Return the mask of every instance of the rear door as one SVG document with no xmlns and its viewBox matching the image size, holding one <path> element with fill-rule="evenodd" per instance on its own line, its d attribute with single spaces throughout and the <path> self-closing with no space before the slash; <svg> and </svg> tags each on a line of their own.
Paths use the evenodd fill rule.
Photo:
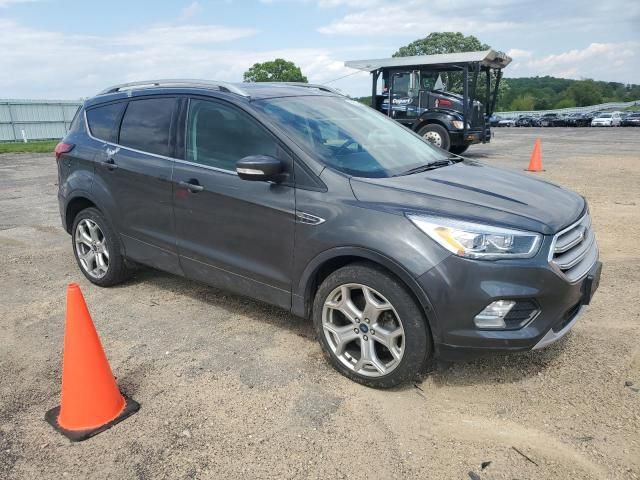
<svg viewBox="0 0 640 480">
<path fill-rule="evenodd" d="M 128 257 L 145 264 L 175 273 L 181 273 L 177 256 L 173 219 L 171 178 L 175 145 L 174 141 L 178 100 L 174 97 L 155 96 L 129 100 L 121 118 L 116 142 L 105 142 L 96 164 L 96 172 L 108 194 L 115 199 L 114 223 L 119 233 Z"/>
<path fill-rule="evenodd" d="M 185 143 L 185 161 L 176 161 L 174 171 L 174 205 L 178 250 L 182 267 L 187 276 L 217 286 L 262 300 L 286 308 L 290 308 L 291 271 L 293 258 L 295 197 L 292 161 L 277 139 L 256 120 L 240 108 L 223 101 L 192 98 L 189 102 Z M 278 184 L 267 182 L 241 180 L 235 172 L 235 165 L 238 160 L 248 155 L 270 155 L 283 161 L 290 181 Z"/>
</svg>

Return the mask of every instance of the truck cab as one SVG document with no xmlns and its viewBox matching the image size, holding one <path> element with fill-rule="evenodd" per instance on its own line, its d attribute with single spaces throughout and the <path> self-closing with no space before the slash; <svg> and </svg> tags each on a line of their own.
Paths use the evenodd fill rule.
<svg viewBox="0 0 640 480">
<path fill-rule="evenodd" d="M 500 52 L 488 51 L 369 60 L 347 61 L 345 66 L 372 72 L 372 107 L 410 128 L 435 145 L 456 154 L 464 153 L 471 144 L 490 142 L 491 137 L 489 119 L 493 113 L 502 69 L 510 63 L 511 58 Z M 482 102 L 474 97 L 484 97 Z M 483 86 L 479 85 L 479 81 L 484 82 Z M 447 86 L 447 79 L 452 84 Z"/>
</svg>

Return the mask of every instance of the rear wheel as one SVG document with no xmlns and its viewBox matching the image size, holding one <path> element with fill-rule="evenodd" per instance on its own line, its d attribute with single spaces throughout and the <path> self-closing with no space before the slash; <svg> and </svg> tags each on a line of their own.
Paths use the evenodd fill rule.
<svg viewBox="0 0 640 480">
<path fill-rule="evenodd" d="M 115 285 L 129 278 L 130 272 L 121 253 L 121 247 L 119 239 L 100 211 L 95 208 L 88 208 L 79 212 L 75 217 L 72 232 L 73 251 L 79 267 L 87 279 L 97 285 L 105 287 Z"/>
<path fill-rule="evenodd" d="M 418 130 L 418 134 L 428 141 L 436 146 L 445 150 L 449 150 L 450 146 L 450 138 L 449 134 L 445 128 L 440 125 L 436 124 L 427 124 Z"/>
<path fill-rule="evenodd" d="M 469 147 L 468 145 L 461 145 L 463 146 L 456 145 L 452 145 L 449 149 L 449 151 L 455 154 L 457 154 L 459 155 L 465 152 Z"/>
<path fill-rule="evenodd" d="M 319 341 L 328 360 L 340 373 L 357 382 L 374 388 L 389 388 L 412 379 L 420 372 L 431 351 L 431 339 L 421 309 L 399 280 L 377 267 L 366 264 L 351 264 L 340 269 L 328 276 L 319 288 L 314 301 L 313 320 Z"/>
</svg>

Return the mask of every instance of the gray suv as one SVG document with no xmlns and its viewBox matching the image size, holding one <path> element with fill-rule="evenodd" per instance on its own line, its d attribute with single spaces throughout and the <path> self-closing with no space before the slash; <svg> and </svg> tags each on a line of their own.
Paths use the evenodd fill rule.
<svg viewBox="0 0 640 480">
<path fill-rule="evenodd" d="M 413 378 L 430 358 L 462 359 L 488 352 L 515 352 L 541 348 L 559 339 L 571 329 L 598 286 L 601 266 L 587 205 L 580 195 L 530 176 L 477 163 L 436 148 L 406 128 L 374 110 L 322 86 L 275 84 L 229 84 L 203 81 L 161 80 L 115 86 L 86 101 L 56 152 L 59 177 L 59 206 L 64 228 L 71 234 L 73 250 L 82 273 L 97 286 L 110 286 L 126 280 L 135 264 L 142 264 L 255 298 L 313 320 L 321 346 L 331 364 L 342 374 L 369 387 L 390 387 Z"/>
</svg>

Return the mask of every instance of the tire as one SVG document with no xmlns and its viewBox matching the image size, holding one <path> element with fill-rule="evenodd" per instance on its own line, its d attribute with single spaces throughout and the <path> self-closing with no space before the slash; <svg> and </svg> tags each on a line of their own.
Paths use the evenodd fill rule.
<svg viewBox="0 0 640 480">
<path fill-rule="evenodd" d="M 456 145 L 452 145 L 451 147 L 450 145 L 449 151 L 452 153 L 459 155 L 463 153 L 468 150 L 469 146 L 469 145 L 458 146 Z"/>
<path fill-rule="evenodd" d="M 351 380 L 373 388 L 389 388 L 414 379 L 420 374 L 431 354 L 432 346 L 431 336 L 421 308 L 398 279 L 375 265 L 364 263 L 354 263 L 338 269 L 326 278 L 319 287 L 314 300 L 312 317 L 318 340 L 329 363 L 339 372 Z M 345 291 L 348 298 L 352 302 L 345 302 Z M 384 345 L 392 345 L 393 352 Z M 348 313 L 350 318 L 345 315 L 343 311 Z"/>
<path fill-rule="evenodd" d="M 440 125 L 436 124 L 428 124 L 419 129 L 417 133 L 431 143 L 438 147 L 448 151 L 450 147 L 450 137 L 448 132 L 445 128 Z"/>
<path fill-rule="evenodd" d="M 74 219 L 71 236 L 73 252 L 79 267 L 86 278 L 94 284 L 103 287 L 108 287 L 121 283 L 130 277 L 131 273 L 125 262 L 119 238 L 100 211 L 92 207 L 80 211 Z"/>
</svg>

